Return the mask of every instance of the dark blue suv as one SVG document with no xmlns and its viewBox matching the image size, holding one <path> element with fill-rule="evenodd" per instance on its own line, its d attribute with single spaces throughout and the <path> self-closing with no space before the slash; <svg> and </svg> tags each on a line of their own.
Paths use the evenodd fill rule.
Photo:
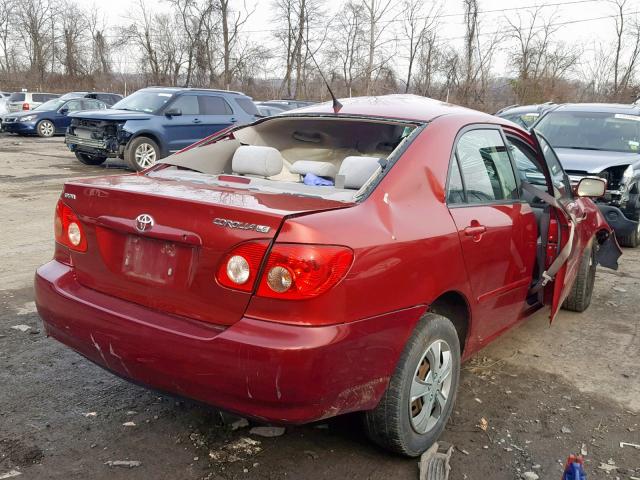
<svg viewBox="0 0 640 480">
<path fill-rule="evenodd" d="M 206 89 L 152 87 L 139 90 L 115 104 L 111 109 L 74 114 L 66 135 L 65 142 L 81 163 L 92 165 L 102 164 L 107 158 L 119 157 L 124 159 L 130 168 L 140 170 L 150 167 L 158 160 L 184 148 L 201 139 L 233 124 L 249 123 L 254 121 L 258 112 L 250 97 L 238 92 Z"/>
</svg>

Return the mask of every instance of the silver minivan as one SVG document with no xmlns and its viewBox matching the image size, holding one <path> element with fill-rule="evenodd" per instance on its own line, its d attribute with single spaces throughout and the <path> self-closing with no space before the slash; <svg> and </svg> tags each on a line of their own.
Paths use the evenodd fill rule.
<svg viewBox="0 0 640 480">
<path fill-rule="evenodd" d="M 31 110 L 49 100 L 59 97 L 61 95 L 57 94 L 34 92 L 14 92 L 9 96 L 7 104 L 9 113 L 17 112 L 25 110 Z"/>
</svg>

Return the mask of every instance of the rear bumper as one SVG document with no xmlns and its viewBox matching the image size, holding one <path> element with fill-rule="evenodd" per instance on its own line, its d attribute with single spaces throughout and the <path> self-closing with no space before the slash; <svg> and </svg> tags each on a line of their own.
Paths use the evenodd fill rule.
<svg viewBox="0 0 640 480">
<path fill-rule="evenodd" d="M 604 217 L 610 226 L 615 232 L 617 237 L 631 235 L 638 226 L 638 222 L 628 218 L 620 208 L 602 203 L 597 203 L 597 205 Z"/>
<path fill-rule="evenodd" d="M 72 268 L 52 260 L 38 269 L 35 278 L 36 304 L 48 334 L 101 366 L 135 382 L 160 390 L 195 399 L 238 414 L 276 423 L 305 423 L 352 411 L 372 409 L 377 404 L 386 387 L 406 340 L 424 310 L 421 306 L 347 324 L 318 327 L 295 326 L 262 321 L 244 317 L 229 328 L 224 328 L 160 313 L 83 287 L 75 280 Z"/>
</svg>

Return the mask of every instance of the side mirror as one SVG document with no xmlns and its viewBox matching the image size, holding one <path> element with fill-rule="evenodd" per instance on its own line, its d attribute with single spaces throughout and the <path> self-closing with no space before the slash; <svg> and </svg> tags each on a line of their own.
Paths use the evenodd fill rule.
<svg viewBox="0 0 640 480">
<path fill-rule="evenodd" d="M 64 107 L 60 109 L 59 112 L 62 115 L 66 115 L 69 111 L 70 110 L 66 107 Z"/>
<path fill-rule="evenodd" d="M 596 198 L 601 197 L 605 194 L 606 186 L 606 181 L 603 179 L 591 177 L 585 177 L 580 180 L 577 186 L 576 190 L 576 194 L 580 197 L 591 197 Z"/>
<path fill-rule="evenodd" d="M 180 116 L 183 114 L 182 113 L 181 109 L 177 108 L 170 108 L 165 111 L 165 116 L 169 117 L 176 116 Z"/>
</svg>

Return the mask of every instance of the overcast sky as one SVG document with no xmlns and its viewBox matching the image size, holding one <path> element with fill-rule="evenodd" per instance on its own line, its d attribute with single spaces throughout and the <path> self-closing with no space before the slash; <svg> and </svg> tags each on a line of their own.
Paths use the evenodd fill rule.
<svg viewBox="0 0 640 480">
<path fill-rule="evenodd" d="M 613 42 L 614 32 L 613 5 L 608 0 L 510 0 L 479 0 L 481 15 L 481 32 L 492 33 L 505 27 L 505 17 L 516 19 L 519 12 L 523 16 L 525 8 L 546 5 L 543 11 L 545 16 L 553 16 L 555 23 L 561 24 L 557 38 L 567 42 L 578 42 L 589 52 L 594 42 Z M 279 47 L 272 37 L 271 31 L 279 26 L 274 18 L 271 0 L 245 0 L 249 9 L 255 8 L 255 12 L 248 21 L 244 29 L 257 43 Z M 459 45 L 464 34 L 462 0 L 440 0 L 442 15 L 438 30 L 441 38 Z M 110 24 L 126 24 L 125 18 L 132 8 L 133 0 L 109 0 L 106 14 Z M 507 73 L 507 54 L 503 51 L 496 59 L 494 66 L 494 74 L 501 75 Z M 335 15 L 343 1 L 339 0 L 327 0 L 323 2 L 328 19 Z M 135 70 L 135 62 L 130 59 L 114 58 L 116 70 L 122 69 Z M 164 0 L 146 0 L 147 5 L 157 12 L 168 8 Z M 637 13 L 640 9 L 640 0 L 628 0 L 627 9 L 628 13 Z M 395 66 L 399 72 L 404 72 L 406 63 L 401 53 L 395 56 Z M 235 8 L 241 7 L 242 0 L 231 1 Z M 425 11 L 432 3 L 425 0 Z M 98 3 L 106 11 L 105 3 Z M 400 22 L 393 25 L 400 28 Z"/>
</svg>

